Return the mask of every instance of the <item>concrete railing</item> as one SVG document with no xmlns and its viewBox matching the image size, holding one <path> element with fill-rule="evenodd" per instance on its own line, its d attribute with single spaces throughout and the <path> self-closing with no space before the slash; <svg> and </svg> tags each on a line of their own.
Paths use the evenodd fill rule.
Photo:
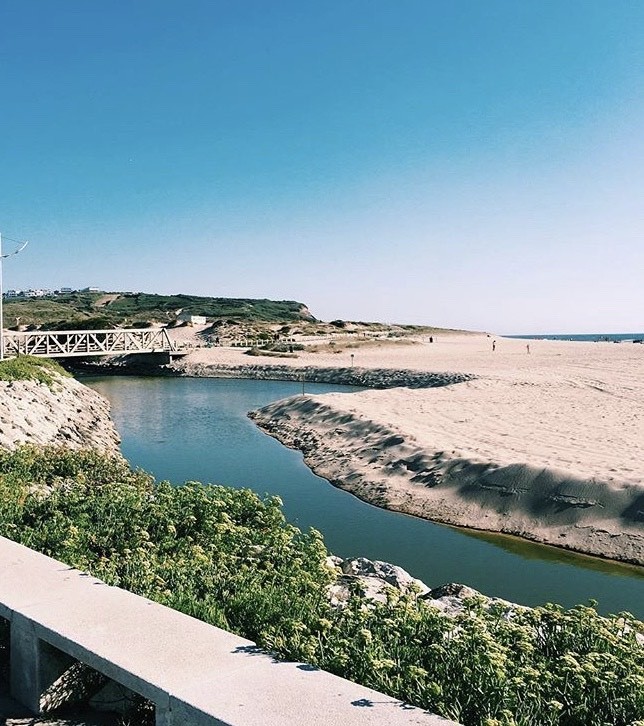
<svg viewBox="0 0 644 726">
<path fill-rule="evenodd" d="M 0 616 L 9 620 L 11 633 L 10 656 L 11 688 L 13 697 L 37 714 L 45 708 L 43 698 L 75 659 L 155 704 L 157 726 L 204 725 L 254 726 L 380 724 L 390 726 L 400 724 L 445 725 L 451 723 L 372 690 L 304 664 L 279 662 L 258 650 L 255 644 L 171 609 L 103 582 L 0 536 Z"/>
</svg>

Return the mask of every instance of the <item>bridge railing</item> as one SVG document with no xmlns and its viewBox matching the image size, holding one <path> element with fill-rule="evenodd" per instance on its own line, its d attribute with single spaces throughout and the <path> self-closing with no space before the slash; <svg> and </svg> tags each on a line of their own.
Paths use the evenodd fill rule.
<svg viewBox="0 0 644 726">
<path fill-rule="evenodd" d="M 4 334 L 4 357 L 12 357 L 20 355 L 29 355 L 41 357 L 69 357 L 114 355 L 132 353 L 145 353 L 172 352 L 177 349 L 175 344 L 169 337 L 165 329 L 112 329 L 108 330 L 31 331 L 27 332 L 12 332 Z"/>
<path fill-rule="evenodd" d="M 77 660 L 155 704 L 157 726 L 292 726 L 304 724 L 323 726 L 402 726 L 412 724 L 427 726 L 446 726 L 453 723 L 306 664 L 278 662 L 262 652 L 252 642 L 124 590 L 109 585 L 0 536 L 0 616 L 10 621 L 10 676 L 13 697 L 36 713 L 46 711 L 52 700 L 59 705 L 66 674 Z"/>
</svg>

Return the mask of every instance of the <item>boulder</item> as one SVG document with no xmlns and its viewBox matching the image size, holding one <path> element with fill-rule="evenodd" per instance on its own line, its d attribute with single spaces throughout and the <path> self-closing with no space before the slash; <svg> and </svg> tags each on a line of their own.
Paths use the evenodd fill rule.
<svg viewBox="0 0 644 726">
<path fill-rule="evenodd" d="M 362 557 L 343 560 L 340 566 L 341 571 L 346 575 L 363 578 L 375 579 L 392 587 L 406 594 L 413 591 L 422 596 L 430 592 L 430 588 L 420 580 L 413 577 L 401 567 L 377 560 L 372 560 Z"/>
</svg>

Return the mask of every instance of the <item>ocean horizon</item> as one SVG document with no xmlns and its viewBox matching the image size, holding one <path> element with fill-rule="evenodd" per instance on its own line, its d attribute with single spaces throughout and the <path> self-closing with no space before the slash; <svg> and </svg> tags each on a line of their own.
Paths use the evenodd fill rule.
<svg viewBox="0 0 644 726">
<path fill-rule="evenodd" d="M 561 334 L 535 334 L 505 335 L 506 338 L 523 339 L 554 340 L 561 340 L 587 342 L 622 342 L 635 341 L 644 342 L 644 333 L 597 333 L 575 334 Z"/>
</svg>

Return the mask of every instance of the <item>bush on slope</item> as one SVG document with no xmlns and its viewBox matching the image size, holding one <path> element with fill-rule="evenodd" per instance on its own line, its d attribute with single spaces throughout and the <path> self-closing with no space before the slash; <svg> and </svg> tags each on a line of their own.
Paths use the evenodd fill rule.
<svg viewBox="0 0 644 726">
<path fill-rule="evenodd" d="M 358 587 L 346 608 L 331 607 L 326 589 L 335 576 L 324 564 L 327 553 L 320 535 L 313 530 L 303 533 L 285 521 L 278 498 L 261 498 L 249 490 L 189 483 L 181 487 L 156 482 L 144 472 L 130 470 L 125 462 L 94 453 L 24 447 L 15 452 L 0 452 L 0 533 L 100 578 L 254 640 L 280 657 L 308 662 L 466 724 L 486 726 L 536 725 L 589 726 L 633 724 L 644 717 L 644 653 L 636 635 L 644 632 L 644 625 L 627 614 L 604 619 L 591 607 L 518 609 L 508 617 L 507 609 L 473 600 L 468 612 L 452 620 L 421 600 L 391 591 L 388 603 L 365 604 Z"/>
</svg>

